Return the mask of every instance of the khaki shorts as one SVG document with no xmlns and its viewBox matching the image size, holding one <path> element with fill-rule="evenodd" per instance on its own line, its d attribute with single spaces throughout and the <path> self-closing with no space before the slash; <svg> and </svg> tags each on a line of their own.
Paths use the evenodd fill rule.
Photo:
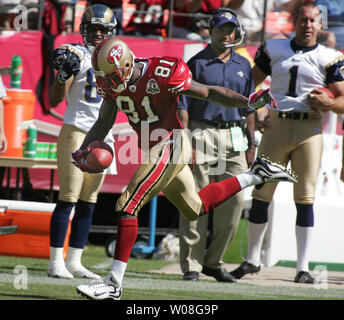
<svg viewBox="0 0 344 320">
<path fill-rule="evenodd" d="M 126 190 L 118 200 L 116 206 L 116 212 L 132 214 L 137 216 L 142 206 L 148 202 L 162 191 L 168 200 L 172 202 L 179 211 L 189 220 L 197 220 L 202 206 L 202 202 L 197 191 L 192 173 L 188 165 L 191 157 L 191 146 L 187 136 L 182 129 L 176 137 L 175 135 L 173 144 L 169 139 L 165 140 L 151 148 L 145 155 L 145 159 L 135 173 Z"/>
<path fill-rule="evenodd" d="M 271 119 L 270 123 L 271 127 L 265 130 L 258 152 L 259 155 L 268 156 L 272 161 L 286 164 L 290 161 L 292 170 L 298 175 L 299 182 L 294 184 L 294 202 L 301 204 L 313 204 L 315 195 L 315 191 L 320 167 L 323 147 L 322 130 L 322 120 L 320 115 L 313 113 L 309 114 L 309 119 L 303 120 L 296 120 L 281 118 L 278 117 L 278 112 L 274 111 L 270 111 Z M 267 202 L 271 202 L 277 183 L 269 183 L 264 185 L 261 189 L 253 191 L 252 195 L 255 199 Z"/>
<path fill-rule="evenodd" d="M 104 174 L 89 174 L 83 172 L 72 164 L 71 152 L 73 152 L 81 146 L 86 134 L 82 131 L 74 126 L 63 124 L 57 142 L 57 155 L 58 177 L 60 189 L 58 199 L 67 202 L 75 202 L 79 199 L 86 202 L 96 203 L 98 194 L 102 186 L 105 176 Z"/>
</svg>

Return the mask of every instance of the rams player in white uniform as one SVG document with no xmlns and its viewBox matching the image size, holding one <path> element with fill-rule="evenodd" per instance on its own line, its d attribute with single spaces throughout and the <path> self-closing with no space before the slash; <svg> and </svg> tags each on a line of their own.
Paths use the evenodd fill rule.
<svg viewBox="0 0 344 320">
<path fill-rule="evenodd" d="M 105 38 L 115 35 L 116 20 L 111 9 L 103 5 L 96 4 L 86 8 L 81 20 L 80 31 L 83 38 L 83 44 L 68 44 L 60 46 L 55 50 L 53 64 L 58 73 L 51 89 L 51 96 L 54 104 L 56 105 L 66 99 L 67 105 L 61 130 L 58 139 L 58 176 L 60 189 L 57 203 L 51 219 L 50 238 L 50 258 L 48 266 L 48 276 L 62 278 L 70 278 L 77 277 L 98 279 L 99 277 L 81 265 L 81 256 L 87 239 L 98 194 L 105 178 L 105 174 L 91 174 L 83 173 L 72 164 L 71 154 L 80 144 L 98 117 L 99 110 L 103 100 L 97 92 L 93 68 L 91 62 L 91 57 L 94 47 Z M 71 226 L 71 232 L 67 257 L 64 262 L 63 250 L 70 214 L 75 206 L 75 211 Z M 109 173 L 115 173 L 115 160 L 112 166 Z M 113 138 L 110 134 L 107 139 L 113 146 Z"/>
<path fill-rule="evenodd" d="M 299 183 L 294 185 L 294 200 L 297 211 L 296 227 L 297 255 L 296 275 L 294 281 L 298 283 L 313 283 L 314 281 L 308 270 L 310 245 L 314 221 L 313 204 L 322 155 L 322 124 L 321 113 L 314 111 L 330 108 L 334 111 L 344 105 L 344 57 L 341 52 L 323 46 L 316 42 L 317 35 L 321 27 L 321 15 L 319 9 L 312 3 L 304 3 L 297 8 L 295 18 L 295 38 L 268 40 L 258 49 L 255 59 L 254 75 L 255 85 L 259 85 L 267 76 L 271 75 L 271 90 L 277 101 L 278 105 L 277 110 L 270 110 L 270 128 L 265 129 L 258 152 L 267 156 L 273 161 L 287 164 L 290 160 L 292 168 L 299 177 Z M 272 199 L 277 183 L 261 186 L 253 191 L 253 201 L 249 219 L 249 228 L 248 251 L 245 261 L 231 273 L 238 279 L 249 273 L 259 272 L 261 247 L 268 222 L 268 206 Z M 333 99 L 315 88 L 328 87 L 337 97 Z"/>
</svg>

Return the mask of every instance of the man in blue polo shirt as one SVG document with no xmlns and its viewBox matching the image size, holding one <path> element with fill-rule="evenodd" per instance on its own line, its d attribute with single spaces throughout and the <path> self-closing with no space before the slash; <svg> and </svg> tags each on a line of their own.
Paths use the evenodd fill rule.
<svg viewBox="0 0 344 320">
<path fill-rule="evenodd" d="M 246 113 L 238 108 L 225 108 L 217 104 L 188 97 L 182 96 L 179 107 L 179 116 L 185 129 L 188 127 L 194 150 L 193 171 L 197 186 L 199 190 L 213 181 L 220 181 L 245 171 L 255 158 L 254 119 L 254 113 Z M 235 282 L 236 280 L 223 266 L 222 258 L 229 244 L 234 237 L 240 220 L 244 202 L 244 193 L 240 192 L 217 208 L 213 218 L 212 242 L 205 253 L 207 239 L 208 219 L 209 215 L 202 217 L 196 221 L 188 221 L 180 215 L 179 225 L 180 243 L 180 263 L 185 280 L 199 280 L 199 273 L 201 272 L 222 282 Z M 211 37 L 211 43 L 203 50 L 190 59 L 188 64 L 195 80 L 208 85 L 218 85 L 226 87 L 248 97 L 254 90 L 251 67 L 248 60 L 234 51 L 233 47 L 240 45 L 243 39 L 243 31 L 235 13 L 231 9 L 221 8 L 214 12 L 209 22 Z"/>
</svg>

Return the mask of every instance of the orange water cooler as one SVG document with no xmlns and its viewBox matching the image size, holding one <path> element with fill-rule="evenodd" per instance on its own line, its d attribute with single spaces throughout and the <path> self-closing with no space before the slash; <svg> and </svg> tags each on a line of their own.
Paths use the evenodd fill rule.
<svg viewBox="0 0 344 320">
<path fill-rule="evenodd" d="M 4 108 L 4 120 L 5 134 L 8 144 L 6 152 L 0 155 L 0 156 L 15 157 L 23 157 L 23 144 L 26 140 L 26 131 L 19 128 L 23 121 L 33 120 L 34 114 L 35 96 L 31 90 L 27 90 L 10 88 L 11 89 L 6 89 L 7 97 L 3 98 Z"/>
<path fill-rule="evenodd" d="M 0 255 L 40 258 L 49 258 L 50 254 L 50 222 L 51 216 L 56 204 L 54 203 L 49 203 L 25 201 L 0 200 Z M 69 237 L 71 229 L 71 222 L 70 220 L 64 247 L 64 255 L 66 256 L 68 247 Z"/>
</svg>

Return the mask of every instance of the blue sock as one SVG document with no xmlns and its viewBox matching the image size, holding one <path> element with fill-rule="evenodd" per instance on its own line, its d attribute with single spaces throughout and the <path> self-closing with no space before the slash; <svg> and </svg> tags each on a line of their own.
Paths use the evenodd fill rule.
<svg viewBox="0 0 344 320">
<path fill-rule="evenodd" d="M 60 248 L 64 246 L 65 239 L 68 227 L 70 214 L 75 204 L 75 203 L 58 200 L 55 207 L 51 217 L 50 226 L 50 246 Z"/>
<path fill-rule="evenodd" d="M 296 225 L 303 227 L 313 227 L 314 225 L 314 217 L 313 204 L 301 204 L 295 203 L 297 211 L 297 214 Z"/>
<path fill-rule="evenodd" d="M 74 248 L 84 248 L 85 245 L 88 238 L 90 228 L 92 221 L 92 217 L 95 207 L 95 203 L 86 202 L 79 199 L 75 207 L 75 213 L 72 221 L 70 238 L 69 245 Z"/>
<path fill-rule="evenodd" d="M 249 222 L 257 224 L 261 224 L 269 222 L 268 221 L 268 207 L 270 203 L 254 199 L 252 201 L 252 205 L 249 216 Z"/>
</svg>

